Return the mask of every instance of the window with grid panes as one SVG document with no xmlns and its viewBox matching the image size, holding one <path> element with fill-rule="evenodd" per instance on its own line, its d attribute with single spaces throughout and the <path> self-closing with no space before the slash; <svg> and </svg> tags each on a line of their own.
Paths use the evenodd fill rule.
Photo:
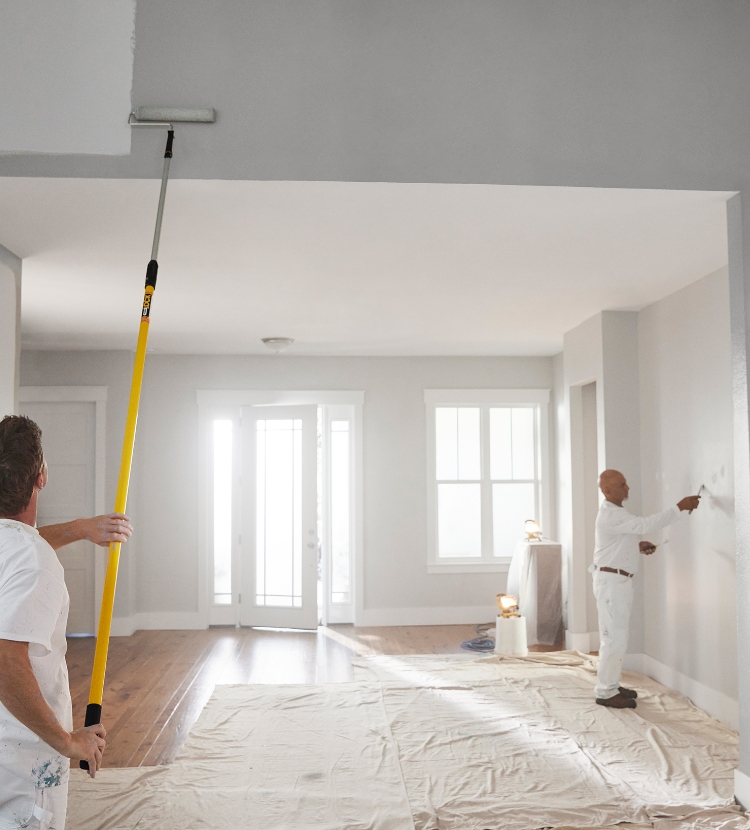
<svg viewBox="0 0 750 830">
<path fill-rule="evenodd" d="M 428 447 L 428 457 L 435 461 L 431 473 L 431 562 L 438 564 L 499 564 L 508 562 L 518 541 L 524 537 L 524 521 L 543 518 L 544 486 L 542 474 L 542 419 L 546 417 L 546 405 L 536 401 L 499 401 L 495 402 L 461 403 L 428 403 L 428 418 L 432 418 L 432 448 Z"/>
</svg>

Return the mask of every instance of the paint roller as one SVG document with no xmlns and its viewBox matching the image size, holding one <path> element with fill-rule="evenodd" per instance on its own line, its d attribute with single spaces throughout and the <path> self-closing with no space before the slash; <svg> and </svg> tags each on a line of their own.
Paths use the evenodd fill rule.
<svg viewBox="0 0 750 830">
<path fill-rule="evenodd" d="M 151 308 L 157 280 L 158 264 L 157 260 L 170 164 L 173 155 L 174 123 L 214 123 L 216 115 L 214 109 L 203 108 L 137 107 L 131 113 L 127 122 L 133 126 L 164 127 L 168 129 L 160 192 L 150 261 L 147 265 L 145 287 L 134 364 L 114 511 L 125 514 L 146 353 Z M 104 683 L 119 561 L 120 542 L 112 542 L 109 548 L 88 705 L 85 716 L 85 726 L 95 725 L 101 722 Z M 80 768 L 89 769 L 88 762 L 80 761 Z"/>
<path fill-rule="evenodd" d="M 172 127 L 173 123 L 215 123 L 216 115 L 214 108 L 185 108 L 142 106 L 134 109 L 129 116 L 128 123 L 132 126 Z"/>
</svg>

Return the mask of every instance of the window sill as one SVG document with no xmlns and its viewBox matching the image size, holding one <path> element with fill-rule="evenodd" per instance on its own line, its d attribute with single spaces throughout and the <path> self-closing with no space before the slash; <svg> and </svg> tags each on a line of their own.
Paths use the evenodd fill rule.
<svg viewBox="0 0 750 830">
<path fill-rule="evenodd" d="M 507 573 L 509 570 L 511 558 L 503 558 L 496 562 L 485 561 L 487 560 L 468 562 L 451 562 L 447 563 L 429 562 L 427 568 L 427 573 L 462 573 L 466 574 L 471 573 Z"/>
</svg>

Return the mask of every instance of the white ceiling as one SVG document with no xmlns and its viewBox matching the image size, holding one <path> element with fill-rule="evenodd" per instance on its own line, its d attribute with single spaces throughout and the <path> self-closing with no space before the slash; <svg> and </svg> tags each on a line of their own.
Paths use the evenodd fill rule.
<svg viewBox="0 0 750 830">
<path fill-rule="evenodd" d="M 638 309 L 726 265 L 725 201 L 731 193 L 438 184 L 173 180 L 169 185 L 149 348 L 162 353 L 266 353 L 261 337 L 286 336 L 296 339 L 288 353 L 340 355 L 551 355 L 561 350 L 563 333 L 602 309 Z M 146 264 L 149 258 L 159 184 L 158 180 L 29 178 L 3 178 L 0 190 L 0 243 L 24 259 L 22 337 L 25 348 L 113 349 L 134 347 Z"/>
</svg>

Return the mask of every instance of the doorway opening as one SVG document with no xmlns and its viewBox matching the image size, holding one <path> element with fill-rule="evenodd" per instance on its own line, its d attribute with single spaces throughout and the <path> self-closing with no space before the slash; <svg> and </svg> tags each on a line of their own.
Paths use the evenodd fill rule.
<svg viewBox="0 0 750 830">
<path fill-rule="evenodd" d="M 49 481 L 39 499 L 38 526 L 69 521 L 80 517 L 105 513 L 104 489 L 105 435 L 107 387 L 44 386 L 40 387 L 26 386 L 19 389 L 19 413 L 28 416 L 42 428 L 45 456 L 49 469 Z M 106 564 L 106 552 L 87 541 L 79 541 L 61 548 L 57 554 L 64 570 L 64 577 L 71 598 L 66 636 L 93 636 L 97 629 Z"/>
<path fill-rule="evenodd" d="M 301 629 L 313 630 L 320 624 L 355 622 L 356 578 L 359 521 L 357 445 L 361 404 L 349 402 L 320 402 L 268 403 L 264 401 L 236 407 L 209 407 L 203 412 L 207 451 L 205 504 L 208 624 Z"/>
</svg>

